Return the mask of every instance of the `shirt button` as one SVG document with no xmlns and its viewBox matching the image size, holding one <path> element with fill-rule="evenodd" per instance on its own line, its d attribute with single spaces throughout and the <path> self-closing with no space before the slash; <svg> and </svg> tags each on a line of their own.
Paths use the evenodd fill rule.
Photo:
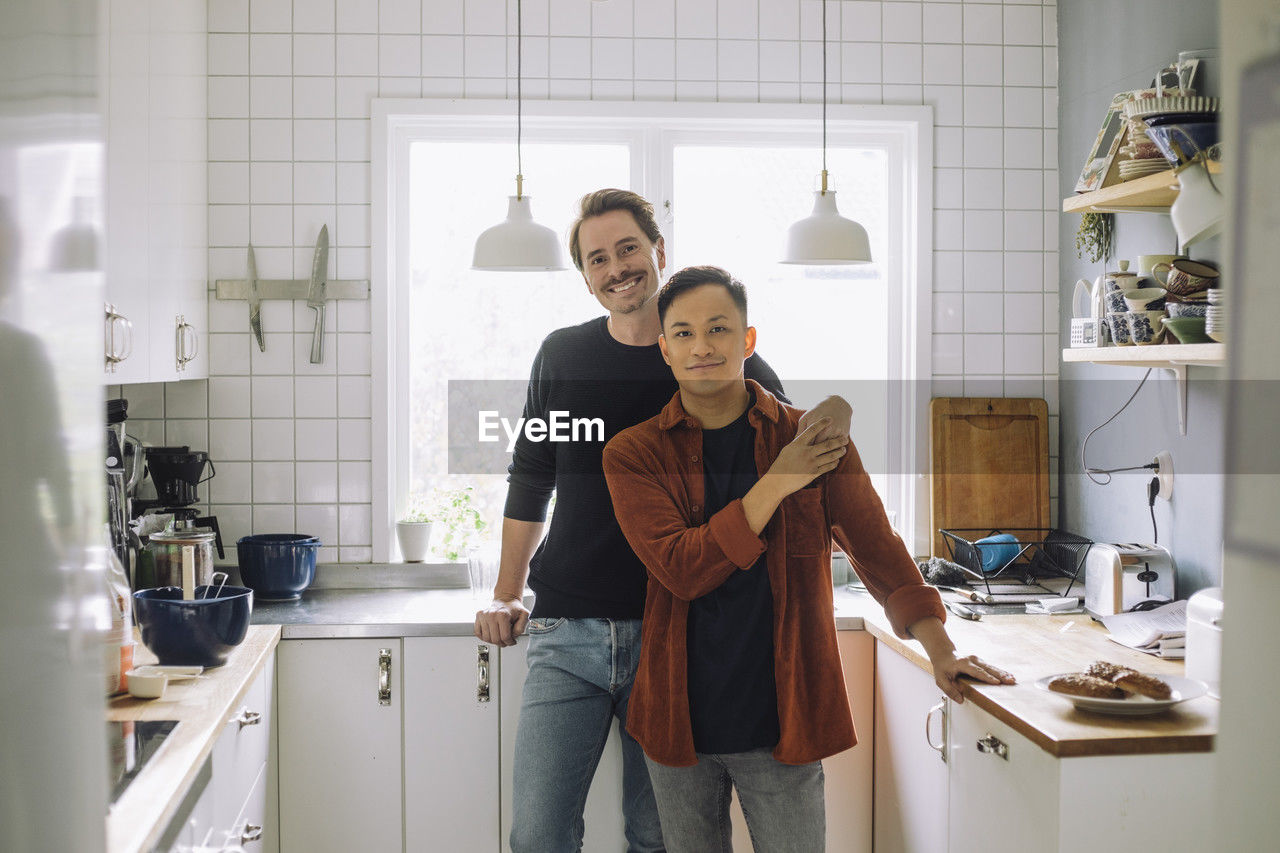
<svg viewBox="0 0 1280 853">
<path fill-rule="evenodd" d="M 695 454 L 691 456 L 691 461 L 695 462 L 695 463 L 699 461 L 699 456 Z"/>
<path fill-rule="evenodd" d="M 696 513 L 701 511 L 701 507 L 698 505 L 693 505 L 692 507 L 692 511 Z"/>
</svg>

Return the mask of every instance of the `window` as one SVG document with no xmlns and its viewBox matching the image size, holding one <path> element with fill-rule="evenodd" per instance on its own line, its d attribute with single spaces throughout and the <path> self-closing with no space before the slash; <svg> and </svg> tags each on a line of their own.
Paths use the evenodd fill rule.
<svg viewBox="0 0 1280 853">
<path fill-rule="evenodd" d="M 833 392 L 855 404 L 854 438 L 886 504 L 909 530 L 917 526 L 915 476 L 924 402 L 913 393 L 928 380 L 929 264 L 920 262 L 929 244 L 928 143 L 928 108 L 841 107 L 829 113 L 828 160 L 842 212 L 867 226 L 876 263 L 855 267 L 791 267 L 776 263 L 788 225 L 810 212 L 820 161 L 814 109 L 784 105 L 539 103 L 524 104 L 523 168 L 535 218 L 565 236 L 581 195 L 604 186 L 630 187 L 655 203 L 667 245 L 667 273 L 696 262 L 720 264 L 748 285 L 751 321 L 760 331 L 760 352 L 777 371 L 795 404 L 806 406 Z M 498 525 L 506 492 L 505 462 L 474 463 L 458 447 L 474 439 L 476 425 L 449 418 L 449 400 L 471 382 L 500 399 L 501 414 L 518 413 L 533 356 L 546 333 L 603 313 L 575 269 L 557 273 L 487 273 L 469 269 L 475 237 L 504 217 L 514 175 L 514 105 L 497 102 L 376 101 L 374 111 L 374 559 L 390 559 L 396 509 L 437 486 L 471 485 L 485 519 Z"/>
</svg>

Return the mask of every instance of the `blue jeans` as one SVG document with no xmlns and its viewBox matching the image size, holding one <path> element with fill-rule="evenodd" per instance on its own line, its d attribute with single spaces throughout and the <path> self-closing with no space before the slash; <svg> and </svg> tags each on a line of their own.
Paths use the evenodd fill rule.
<svg viewBox="0 0 1280 853">
<path fill-rule="evenodd" d="M 824 775 L 820 761 L 798 766 L 785 764 L 773 759 L 770 748 L 730 754 L 697 754 L 698 763 L 691 767 L 671 767 L 647 760 L 669 853 L 732 853 L 729 807 L 731 787 L 736 788 L 754 848 L 757 853 L 819 853 L 825 849 Z"/>
<path fill-rule="evenodd" d="M 529 620 L 528 668 L 515 744 L 513 790 L 513 823 L 510 841 L 512 853 L 575 853 L 581 849 L 585 828 L 583 813 L 588 791 L 615 717 L 619 723 L 623 756 L 623 814 L 628 849 L 634 853 L 657 853 L 664 849 L 657 808 L 641 748 L 625 729 L 627 706 L 639 658 L 642 622 L 635 620 L 540 618 Z"/>
</svg>

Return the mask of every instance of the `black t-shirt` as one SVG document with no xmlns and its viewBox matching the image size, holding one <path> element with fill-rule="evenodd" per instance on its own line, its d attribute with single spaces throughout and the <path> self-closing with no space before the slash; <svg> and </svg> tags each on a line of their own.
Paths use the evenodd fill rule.
<svg viewBox="0 0 1280 853">
<path fill-rule="evenodd" d="M 601 462 L 603 447 L 616 433 L 658 415 L 679 388 L 656 343 L 648 346 L 630 346 L 615 340 L 608 331 L 606 316 L 575 326 L 559 329 L 546 337 L 533 363 L 523 417 L 547 418 L 550 411 L 567 412 L 569 418 L 602 418 L 604 425 L 602 441 L 530 442 L 522 431 L 515 444 L 504 516 L 518 520 L 542 522 L 553 490 L 557 504 L 547 533 L 530 563 L 529 585 L 537 594 L 533 615 L 540 617 L 642 618 L 648 574 L 630 547 L 616 521 Z M 755 354 L 745 362 L 745 374 L 785 402 L 779 377 Z"/>
<path fill-rule="evenodd" d="M 687 627 L 688 693 L 695 750 L 700 753 L 732 753 L 776 745 L 780 736 L 775 684 L 772 627 L 773 605 L 765 555 L 761 555 L 749 569 L 735 572 L 715 590 L 690 602 Z M 755 431 L 747 419 L 750 406 L 736 421 L 720 429 L 702 430 L 706 513 L 708 518 L 732 501 L 744 496 L 759 479 L 754 459 Z"/>
</svg>

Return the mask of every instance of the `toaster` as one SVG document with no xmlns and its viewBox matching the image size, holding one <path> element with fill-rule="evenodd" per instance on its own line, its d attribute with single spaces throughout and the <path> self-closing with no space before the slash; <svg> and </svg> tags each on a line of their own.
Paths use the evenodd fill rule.
<svg viewBox="0 0 1280 853">
<path fill-rule="evenodd" d="M 1165 547 L 1153 544 L 1126 543 L 1122 544 L 1093 543 L 1085 556 L 1085 611 L 1096 617 L 1127 611 L 1141 602 L 1153 599 L 1172 601 L 1175 595 L 1175 565 L 1171 554 Z"/>
</svg>

